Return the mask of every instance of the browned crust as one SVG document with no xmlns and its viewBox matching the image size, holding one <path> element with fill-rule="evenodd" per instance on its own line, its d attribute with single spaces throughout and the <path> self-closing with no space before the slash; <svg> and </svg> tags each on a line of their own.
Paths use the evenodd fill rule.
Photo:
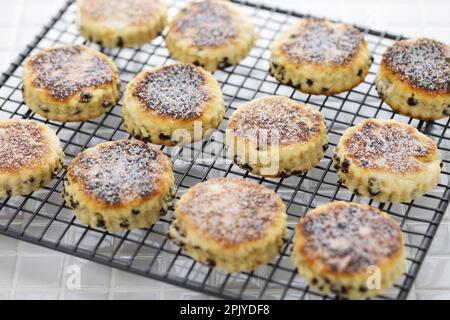
<svg viewBox="0 0 450 320">
<path fill-rule="evenodd" d="M 295 65 L 311 64 L 329 70 L 341 68 L 352 64 L 360 52 L 368 42 L 363 38 L 363 34 L 350 25 L 333 23 L 325 19 L 315 18 L 304 18 L 294 25 L 287 31 L 290 35 L 289 40 L 286 41 L 280 44 L 280 49 L 282 53 L 289 62 Z M 322 25 L 331 30 L 335 30 L 338 28 L 344 28 L 359 35 L 361 38 L 353 49 L 351 47 L 351 52 L 341 61 L 332 61 L 325 58 L 316 60 L 306 57 L 293 57 L 288 51 L 288 45 L 295 45 L 295 41 L 293 37 L 303 37 L 309 33 L 310 33 L 316 38 L 317 34 L 313 27 L 317 25 Z M 316 48 L 314 52 L 322 52 L 322 48 Z M 317 43 L 325 43 L 325 41 L 321 41 Z M 306 24 L 306 29 L 304 25 L 304 24 Z M 309 40 L 304 42 L 310 42 Z M 300 50 L 294 50 L 297 52 Z"/>
<path fill-rule="evenodd" d="M 285 207 L 281 199 L 272 191 L 261 185 L 239 178 L 215 178 L 196 185 L 188 190 L 176 205 L 176 216 L 181 218 L 190 231 L 200 235 L 204 238 L 214 242 L 224 249 L 231 249 L 257 242 L 267 236 L 267 231 L 280 222 L 280 215 L 285 214 Z M 227 230 L 223 223 L 208 222 L 215 218 L 224 218 L 224 211 L 230 208 L 235 214 L 238 206 L 240 218 L 234 220 L 242 224 L 231 230 Z"/>
<path fill-rule="evenodd" d="M 49 142 L 43 133 L 47 129 L 44 125 L 34 121 L 26 120 L 15 120 L 0 120 L 0 129 L 5 129 L 4 134 L 0 135 L 0 169 L 1 173 L 7 173 L 12 174 L 17 173 L 25 169 L 32 169 L 42 165 L 42 161 L 46 155 L 50 152 Z M 6 153 L 1 152 L 5 151 Z"/>
<path fill-rule="evenodd" d="M 393 120 L 382 120 L 368 119 L 349 129 L 344 135 L 342 139 L 342 145 L 346 153 L 346 158 L 351 159 L 353 164 L 365 170 L 384 172 L 388 170 L 401 175 L 422 171 L 421 162 L 425 162 L 436 159 L 438 153 L 437 146 L 433 141 L 409 125 Z M 399 166 L 404 165 L 405 167 L 398 170 L 390 167 L 376 165 L 377 160 L 386 159 L 391 156 L 390 161 Z M 380 137 L 387 137 L 387 130 L 392 133 L 391 140 L 380 140 Z M 411 158 L 417 159 L 417 161 L 412 160 Z"/>
<path fill-rule="evenodd" d="M 176 63 L 171 65 L 157 67 L 140 73 L 133 81 L 129 89 L 133 97 L 139 104 L 142 110 L 163 121 L 174 120 L 180 123 L 188 123 L 201 118 L 203 115 L 205 105 L 213 99 L 209 85 L 209 74 L 201 68 L 191 64 Z"/>
<path fill-rule="evenodd" d="M 230 118 L 227 128 L 233 130 L 233 134 L 247 142 L 253 142 L 257 141 L 257 137 L 249 136 L 247 131 L 252 131 L 257 128 L 259 130 L 268 130 L 267 145 L 272 145 L 271 132 L 276 131 L 280 132 L 280 146 L 285 146 L 298 143 L 305 143 L 321 135 L 325 127 L 323 116 L 318 112 L 304 105 L 286 97 L 280 96 L 269 96 L 248 102 L 240 106 Z M 284 117 L 283 122 L 277 123 L 279 126 L 275 128 L 275 123 L 271 122 L 279 119 L 279 117 Z M 312 122 L 312 126 L 308 127 L 305 120 Z M 295 108 L 298 112 L 294 115 L 293 111 Z M 238 122 L 245 127 L 240 127 Z M 289 141 L 283 143 L 287 138 Z"/>
<path fill-rule="evenodd" d="M 316 270 L 320 270 L 321 274 L 327 274 L 337 276 L 344 276 L 362 274 L 366 274 L 367 267 L 374 265 L 380 267 L 390 264 L 399 258 L 403 253 L 403 237 L 400 227 L 386 213 L 378 209 L 365 204 L 350 202 L 339 201 L 323 205 L 307 213 L 296 226 L 296 241 L 298 241 L 297 247 L 307 266 L 311 269 Z M 355 221 L 359 221 L 364 215 L 371 213 L 372 217 L 379 216 L 373 220 L 377 222 L 370 231 L 370 237 L 361 236 L 359 240 L 352 243 L 347 243 L 339 238 L 330 238 L 328 233 L 323 233 L 320 240 L 326 243 L 322 249 L 327 248 L 329 256 L 329 261 L 324 260 L 317 251 L 313 250 L 308 246 L 313 246 L 311 235 L 306 230 L 305 224 L 320 224 L 318 217 L 320 216 L 328 222 L 331 218 L 323 217 L 332 214 L 338 215 L 347 208 L 353 208 L 358 208 L 359 213 Z M 380 252 L 377 257 L 375 252 L 364 252 L 364 249 L 368 250 L 365 242 L 375 241 L 373 237 L 377 237 L 376 241 L 372 247 L 375 251 L 380 244 L 377 243 L 382 241 L 384 246 L 389 247 L 386 254 Z M 347 236 L 353 236 L 349 231 L 337 233 L 342 237 Z M 342 219 L 341 223 L 354 224 L 354 220 Z M 371 228 L 364 224 L 355 224 L 355 228 Z M 355 251 L 361 249 L 362 257 L 356 253 L 354 257 L 350 255 Z M 368 259 L 373 261 L 365 261 L 364 254 L 367 254 Z M 358 261 L 357 258 L 362 258 L 363 261 Z M 349 255 L 353 260 L 348 261 Z M 348 254 L 344 255 L 345 249 L 346 249 Z M 339 256 L 339 250 L 343 252 Z M 343 249 L 344 245 L 349 247 Z M 340 262 L 344 265 L 339 266 Z M 387 230 L 380 230 L 384 228 Z"/>
<path fill-rule="evenodd" d="M 152 198 L 158 196 L 161 192 L 161 184 L 163 175 L 170 173 L 172 169 L 171 161 L 159 150 L 146 143 L 135 140 L 121 140 L 117 141 L 103 143 L 79 153 L 70 164 L 67 170 L 67 179 L 69 184 L 75 184 L 85 197 L 96 203 L 96 206 L 106 209 L 121 209 L 127 207 L 140 205 Z M 142 180 L 140 186 L 145 188 L 140 190 L 135 189 L 127 191 L 130 193 L 114 194 L 114 201 L 111 201 L 111 195 L 101 195 L 98 189 L 103 188 L 107 191 L 121 183 L 125 183 L 126 179 L 133 179 L 128 176 L 123 176 L 123 181 L 103 181 L 104 184 L 97 187 L 88 184 L 92 182 L 92 176 L 84 176 L 87 172 L 83 170 L 82 162 L 89 163 L 92 159 L 96 159 L 102 152 L 112 146 L 117 146 L 119 147 L 124 146 L 137 146 L 142 152 L 143 160 L 129 165 L 143 168 L 141 167 L 145 164 L 141 161 L 147 161 L 148 166 L 155 168 L 154 172 L 149 174 L 146 181 Z M 100 160 L 95 165 L 99 167 L 102 171 L 112 171 L 121 169 L 111 165 L 110 157 Z M 128 147 L 125 152 L 129 155 L 131 150 Z M 110 182 L 116 185 L 105 186 Z M 135 174 L 138 178 L 144 174 Z M 93 167 L 91 163 L 86 167 Z M 74 171 L 81 170 L 81 174 Z M 148 184 L 146 190 L 144 182 Z M 135 154 L 135 158 L 141 155 Z M 153 155 L 148 154 L 153 151 Z M 122 199 L 127 196 L 126 200 Z"/>
<path fill-rule="evenodd" d="M 387 49 L 384 53 L 379 68 L 389 76 L 409 87 L 414 92 L 418 92 L 423 95 L 431 97 L 436 96 L 446 95 L 450 96 L 450 47 L 440 42 L 426 38 L 418 38 L 416 39 L 404 40 L 396 42 Z M 405 48 L 412 46 L 420 46 L 422 43 L 435 45 L 437 47 L 447 50 L 447 57 L 437 57 L 436 59 L 446 60 L 446 64 L 435 66 L 436 68 L 441 69 L 446 65 L 447 69 L 446 74 L 447 89 L 436 89 L 436 90 L 419 83 L 412 79 L 416 76 L 414 74 L 410 75 L 395 71 L 399 64 L 404 64 L 409 67 L 410 61 L 395 61 L 394 64 L 395 55 L 392 51 L 397 50 L 406 50 Z M 422 63 L 426 63 L 430 66 L 434 66 L 433 64 L 443 63 L 437 61 L 433 62 L 429 61 L 424 61 L 424 57 L 423 54 L 418 57 L 417 62 Z M 419 69 L 417 65 L 410 66 L 410 68 L 421 72 L 421 77 L 426 70 Z M 397 59 L 404 60 L 403 56 L 408 56 L 406 52 L 403 51 L 403 54 Z M 390 63 L 389 60 L 393 60 Z"/>
<path fill-rule="evenodd" d="M 24 90 L 39 90 L 44 93 L 49 101 L 59 104 L 68 102 L 75 98 L 81 102 L 84 94 L 91 94 L 88 92 L 97 89 L 104 89 L 109 86 L 114 82 L 118 82 L 118 72 L 116 67 L 101 53 L 81 45 L 61 45 L 48 48 L 41 51 L 26 60 L 24 64 L 25 68 L 29 72 L 32 88 L 24 87 Z M 69 67 L 74 65 L 74 61 L 67 63 L 61 61 L 65 52 L 69 52 L 66 56 L 75 56 L 77 52 L 91 57 L 91 62 L 96 64 L 98 68 L 89 75 L 87 73 L 88 79 L 79 79 L 74 83 L 65 87 L 59 88 L 53 83 L 56 79 L 49 78 L 44 76 L 52 71 L 52 69 L 46 70 L 42 68 L 56 68 L 65 70 Z M 75 78 L 80 74 L 73 70 L 74 73 L 70 75 L 60 75 L 66 79 L 71 76 Z M 53 52 L 59 52 L 55 55 L 50 54 Z M 80 60 L 80 64 L 86 64 Z M 52 59 L 49 61 L 44 61 L 47 59 Z"/>
<path fill-rule="evenodd" d="M 176 15 L 169 25 L 169 32 L 174 34 L 184 40 L 191 40 L 193 46 L 203 50 L 208 49 L 219 50 L 224 48 L 235 42 L 239 35 L 239 17 L 240 13 L 235 9 L 233 5 L 225 1 L 208 0 L 197 2 L 191 2 Z"/>
<path fill-rule="evenodd" d="M 79 0 L 81 14 L 97 22 L 107 22 L 113 19 L 115 20 L 126 21 L 128 25 L 133 27 L 146 26 L 152 18 L 155 18 L 162 8 L 163 1 L 159 0 Z"/>
<path fill-rule="evenodd" d="M 402 84 L 406 89 L 411 91 L 411 93 L 419 94 L 428 98 L 434 98 L 438 96 L 446 96 L 450 97 L 450 92 L 440 91 L 431 91 L 418 87 L 414 86 L 409 80 L 402 79 L 400 75 L 394 72 L 384 60 L 382 60 L 379 67 L 379 72 L 382 76 L 382 79 L 388 78 L 393 80 Z M 437 120 L 434 118 L 420 118 L 415 115 L 414 118 L 428 121 L 429 120 Z M 391 103 L 389 100 L 389 106 Z M 397 109 L 401 109 L 398 106 Z M 406 112 L 402 112 L 402 114 Z"/>
</svg>

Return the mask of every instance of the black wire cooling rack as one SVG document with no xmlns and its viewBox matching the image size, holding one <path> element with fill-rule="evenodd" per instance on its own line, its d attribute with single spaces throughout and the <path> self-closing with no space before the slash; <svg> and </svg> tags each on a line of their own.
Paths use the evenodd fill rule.
<svg viewBox="0 0 450 320">
<path fill-rule="evenodd" d="M 324 299 L 335 298 L 312 291 L 297 274 L 290 260 L 291 242 L 295 225 L 308 210 L 333 200 L 351 200 L 369 203 L 386 211 L 399 222 L 405 235 L 408 265 L 407 271 L 391 290 L 380 299 L 406 299 L 447 207 L 450 196 L 449 180 L 450 142 L 449 119 L 426 123 L 396 114 L 378 98 L 373 83 L 383 49 L 401 36 L 357 27 L 364 32 L 372 53 L 374 61 L 364 82 L 350 91 L 329 97 L 307 95 L 280 84 L 268 74 L 268 61 L 271 44 L 278 33 L 304 15 L 293 12 L 245 2 L 233 1 L 252 16 L 259 35 L 258 43 L 246 59 L 238 65 L 213 73 L 221 85 L 226 102 L 226 117 L 219 130 L 204 141 L 188 146 L 162 149 L 173 159 L 176 179 L 179 190 L 178 196 L 194 184 L 216 176 L 235 176 L 253 180 L 274 190 L 286 203 L 289 220 L 289 240 L 282 249 L 281 254 L 270 263 L 250 273 L 227 274 L 198 264 L 165 238 L 172 215 L 172 211 L 151 228 L 119 233 L 110 233 L 82 225 L 65 205 L 60 195 L 65 172 L 59 174 L 50 185 L 25 197 L 0 198 L 0 233 L 9 236 L 161 281 L 224 298 L 291 299 Z M 355 196 L 339 183 L 330 156 L 344 130 L 365 118 L 393 118 L 409 123 L 432 138 L 439 147 L 444 164 L 440 183 L 433 192 L 407 204 L 382 204 Z M 223 136 L 228 117 L 241 103 L 259 97 L 273 94 L 282 95 L 304 102 L 321 111 L 327 120 L 331 148 L 318 166 L 306 174 L 282 179 L 268 179 L 252 175 L 223 159 Z M 63 144 L 67 163 L 78 153 L 84 149 L 105 141 L 130 138 L 121 125 L 120 104 L 100 118 L 82 123 L 62 123 L 49 121 L 31 112 L 23 103 L 21 91 L 22 61 L 31 54 L 54 44 L 77 43 L 100 49 L 96 44 L 88 43 L 78 33 L 76 23 L 77 8 L 73 0 L 69 0 L 66 4 L 4 74 L 0 81 L 0 118 L 31 118 L 45 123 L 56 131 Z M 170 58 L 161 36 L 139 49 L 101 50 L 114 59 L 121 73 L 122 89 L 143 68 L 174 62 Z M 171 14 L 181 6 L 184 1 L 169 1 Z M 410 226 L 421 224 L 420 232 Z"/>
</svg>

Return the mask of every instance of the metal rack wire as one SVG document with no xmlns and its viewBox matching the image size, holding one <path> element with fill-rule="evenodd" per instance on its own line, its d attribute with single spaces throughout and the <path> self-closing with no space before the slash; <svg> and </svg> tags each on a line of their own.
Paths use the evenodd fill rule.
<svg viewBox="0 0 450 320">
<path fill-rule="evenodd" d="M 444 214 L 450 198 L 449 176 L 450 160 L 450 142 L 449 119 L 426 123 L 396 114 L 377 97 L 373 82 L 384 48 L 402 37 L 358 27 L 364 32 L 375 60 L 364 82 L 350 91 L 329 97 L 306 95 L 279 83 L 268 74 L 268 61 L 271 43 L 279 32 L 304 15 L 297 13 L 236 0 L 232 0 L 252 16 L 260 37 L 256 46 L 245 60 L 238 65 L 213 73 L 221 85 L 226 102 L 226 117 L 219 130 L 201 143 L 180 147 L 161 149 L 173 159 L 175 176 L 179 190 L 178 196 L 194 184 L 216 176 L 236 176 L 253 180 L 275 190 L 286 203 L 289 220 L 289 240 L 282 249 L 281 254 L 270 263 L 251 273 L 228 274 L 198 264 L 165 238 L 172 212 L 150 228 L 114 234 L 82 225 L 65 205 L 60 196 L 65 172 L 59 174 L 50 185 L 28 196 L 0 198 L 0 233 L 9 236 L 154 279 L 224 298 L 291 299 L 332 299 L 310 289 L 296 273 L 290 259 L 291 242 L 295 225 L 308 210 L 333 200 L 351 200 L 369 203 L 386 211 L 398 221 L 405 236 L 407 251 L 408 269 L 392 290 L 380 298 L 385 299 L 402 299 L 406 298 Z M 407 122 L 425 133 L 437 143 L 444 162 L 441 181 L 434 191 L 410 203 L 396 205 L 379 203 L 355 196 L 339 183 L 335 171 L 331 165 L 331 154 L 344 129 L 370 117 L 393 119 Z M 318 166 L 306 174 L 282 179 L 268 179 L 252 175 L 224 159 L 222 138 L 228 117 L 241 103 L 259 97 L 273 94 L 284 95 L 306 103 L 322 112 L 327 120 L 331 148 Z M 97 48 L 113 58 L 121 73 L 122 89 L 143 68 L 174 62 L 170 58 L 161 36 L 139 49 L 120 49 L 104 50 L 82 38 L 79 34 L 75 23 L 76 7 L 73 0 L 69 0 L 66 4 L 3 75 L 0 81 L 0 118 L 31 118 L 45 123 L 56 131 L 63 144 L 67 162 L 84 149 L 105 141 L 130 138 L 121 125 L 120 104 L 103 116 L 83 123 L 61 123 L 50 121 L 32 113 L 23 103 L 21 91 L 22 62 L 30 54 L 54 44 L 78 43 Z M 184 1 L 169 1 L 171 15 Z M 424 226 L 420 230 L 409 228 L 412 223 Z"/>
</svg>

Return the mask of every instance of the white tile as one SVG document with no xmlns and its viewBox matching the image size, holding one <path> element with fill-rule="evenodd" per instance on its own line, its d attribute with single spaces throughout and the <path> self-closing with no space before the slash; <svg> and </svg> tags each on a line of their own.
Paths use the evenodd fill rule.
<svg viewBox="0 0 450 320">
<path fill-rule="evenodd" d="M 60 288 L 62 280 L 63 256 L 23 256 L 21 259 L 21 263 L 18 278 L 18 287 L 29 287 L 52 288 Z"/>
<path fill-rule="evenodd" d="M 419 300 L 450 300 L 450 291 L 446 290 L 418 290 L 416 293 L 418 301 Z"/>
<path fill-rule="evenodd" d="M 53 255 L 60 255 L 62 254 L 54 250 L 49 249 L 35 244 L 33 244 L 26 242 L 20 241 L 19 244 L 19 249 L 17 250 L 23 254 L 28 256 L 35 255 L 39 256 L 46 255 L 44 256 Z M 30 227 L 30 229 L 36 229 L 36 227 Z"/>
<path fill-rule="evenodd" d="M 73 257 L 68 257 L 67 266 L 76 265 L 80 267 L 80 275 L 81 287 L 82 289 L 95 287 L 98 288 L 109 288 L 111 279 L 111 268 L 92 262 L 86 260 Z"/>
<path fill-rule="evenodd" d="M 8 237 L 4 236 L 0 236 L 0 255 L 15 253 L 17 252 L 17 248 L 18 244 L 19 241 L 13 238 Z"/>
<path fill-rule="evenodd" d="M 450 291 L 450 259 L 443 257 L 436 257 L 428 256 L 425 260 L 422 266 L 416 281 L 416 289 L 446 289 Z"/>
<path fill-rule="evenodd" d="M 10 296 L 12 294 L 8 291 L 0 291 L 0 300 L 6 300 L 10 299 Z"/>
<path fill-rule="evenodd" d="M 122 290 L 118 290 L 113 293 L 113 299 L 128 300 L 150 300 L 161 299 L 161 292 L 159 291 L 140 291 Z"/>
<path fill-rule="evenodd" d="M 0 256 L 0 288 L 5 289 L 3 288 L 8 288 L 12 287 L 13 282 L 14 272 L 16 264 L 16 259 L 17 259 L 15 255 L 11 256 Z"/>
<path fill-rule="evenodd" d="M 107 291 L 99 292 L 93 291 L 73 290 L 72 291 L 68 291 L 64 292 L 64 300 L 107 300 L 109 295 Z"/>
<path fill-rule="evenodd" d="M 136 275 L 131 273 L 118 270 L 114 270 L 115 276 L 115 288 L 140 288 L 157 289 L 161 287 L 161 282 L 143 277 L 143 276 Z"/>
<path fill-rule="evenodd" d="M 12 299 L 19 300 L 57 300 L 59 297 L 59 291 L 49 290 L 41 290 L 37 291 L 25 290 L 17 290 L 14 295 Z"/>
<path fill-rule="evenodd" d="M 204 300 L 214 299 L 209 295 L 183 289 L 175 288 L 171 290 L 164 290 L 162 295 L 162 299 L 171 300 L 201 300 L 206 299 Z"/>
</svg>

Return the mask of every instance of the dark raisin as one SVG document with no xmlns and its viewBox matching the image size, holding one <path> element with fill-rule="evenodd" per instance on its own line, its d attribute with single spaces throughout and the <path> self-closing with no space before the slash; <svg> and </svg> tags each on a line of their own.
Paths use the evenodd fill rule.
<svg viewBox="0 0 450 320">
<path fill-rule="evenodd" d="M 360 292 L 363 293 L 367 292 L 367 288 L 363 286 L 360 286 L 359 289 Z"/>
<path fill-rule="evenodd" d="M 443 162 L 441 160 L 440 164 L 440 168 L 443 168 Z"/>
<path fill-rule="evenodd" d="M 167 135 L 163 134 L 165 133 L 160 133 L 159 135 L 159 139 L 163 141 L 168 140 L 172 139 L 171 138 L 171 136 Z"/>
<path fill-rule="evenodd" d="M 35 178 L 34 177 L 30 177 L 32 178 L 29 178 L 29 183 L 34 183 L 35 182 Z"/>
<path fill-rule="evenodd" d="M 361 194 L 358 189 L 356 189 L 355 188 L 354 193 L 356 196 L 361 196 Z"/>
<path fill-rule="evenodd" d="M 382 192 L 380 191 L 375 191 L 371 188 L 369 186 L 368 191 L 370 196 L 374 197 L 380 194 Z"/>
<path fill-rule="evenodd" d="M 6 190 L 6 192 L 7 196 L 11 196 L 12 194 L 12 190 Z"/>
<path fill-rule="evenodd" d="M 50 111 L 49 110 L 47 107 L 41 105 L 40 107 L 39 105 L 40 110 L 46 113 Z"/>
<path fill-rule="evenodd" d="M 409 97 L 407 101 L 407 104 L 410 106 L 414 106 L 418 104 L 417 98 L 416 100 L 414 97 Z"/>
<path fill-rule="evenodd" d="M 323 152 L 326 152 L 329 146 L 330 145 L 326 144 L 322 146 Z"/>
<path fill-rule="evenodd" d="M 106 108 L 111 108 L 114 104 L 114 102 L 113 101 L 109 99 L 105 99 L 102 104 L 103 107 Z"/>
<path fill-rule="evenodd" d="M 272 61 L 272 66 L 275 70 L 276 69 L 280 66 L 279 65 L 273 62 Z"/>
<path fill-rule="evenodd" d="M 350 162 L 348 159 L 344 159 L 341 166 L 341 170 L 343 173 L 347 173 L 349 172 Z"/>
<path fill-rule="evenodd" d="M 124 42 L 122 37 L 118 37 L 117 44 L 118 47 L 122 47 L 124 46 Z"/>
<path fill-rule="evenodd" d="M 251 166 L 245 163 L 241 164 L 240 165 L 240 166 L 243 170 L 252 171 L 253 169 Z"/>
<path fill-rule="evenodd" d="M 321 291 L 322 291 L 326 288 L 322 285 L 317 288 Z"/>
<path fill-rule="evenodd" d="M 206 265 L 210 267 L 214 267 L 216 264 L 216 262 L 215 261 L 211 259 L 207 259 L 205 262 Z"/>
<path fill-rule="evenodd" d="M 124 221 L 120 223 L 120 227 L 124 228 L 128 228 L 129 227 L 129 223 L 126 219 L 126 221 Z"/>
<path fill-rule="evenodd" d="M 80 94 L 80 103 L 87 103 L 91 101 L 93 97 L 90 92 L 86 90 L 82 90 Z"/>
<path fill-rule="evenodd" d="M 362 69 L 359 69 L 357 73 L 357 75 L 358 77 L 362 75 Z"/>
<path fill-rule="evenodd" d="M 200 62 L 197 60 L 192 63 L 196 66 L 201 66 Z"/>
<path fill-rule="evenodd" d="M 329 90 L 330 89 L 325 87 L 323 88 L 322 89 L 322 93 L 327 93 Z"/>
<path fill-rule="evenodd" d="M 450 105 L 447 105 L 446 108 L 444 108 L 443 114 L 447 116 L 450 116 Z"/>
<path fill-rule="evenodd" d="M 96 42 L 97 44 L 98 45 L 102 47 L 103 47 L 103 42 L 101 40 Z"/>
<path fill-rule="evenodd" d="M 228 61 L 228 57 L 226 57 L 219 63 L 218 68 L 220 69 L 224 69 L 231 66 L 231 65 Z"/>
<path fill-rule="evenodd" d="M 372 62 L 374 61 L 374 57 L 372 55 L 370 58 L 371 63 Z"/>
<path fill-rule="evenodd" d="M 302 88 L 301 85 L 302 84 L 299 84 L 295 87 L 299 90 Z"/>
<path fill-rule="evenodd" d="M 312 284 L 315 285 L 319 284 L 318 283 L 318 279 L 314 277 L 312 280 Z"/>
<path fill-rule="evenodd" d="M 135 215 L 139 215 L 140 214 L 140 210 L 138 209 L 132 209 L 132 214 Z"/>
<path fill-rule="evenodd" d="M 309 80 L 308 78 L 306 82 L 309 87 L 311 87 L 314 83 L 314 81 L 310 79 Z"/>
<path fill-rule="evenodd" d="M 328 279 L 330 278 L 324 277 L 324 280 L 326 284 L 330 284 L 332 282 Z"/>
<path fill-rule="evenodd" d="M 103 219 L 99 219 L 97 222 L 97 227 L 102 228 L 106 227 L 105 226 L 105 221 Z"/>
<path fill-rule="evenodd" d="M 292 80 L 288 80 L 287 85 L 293 87 L 294 86 Z"/>
</svg>

